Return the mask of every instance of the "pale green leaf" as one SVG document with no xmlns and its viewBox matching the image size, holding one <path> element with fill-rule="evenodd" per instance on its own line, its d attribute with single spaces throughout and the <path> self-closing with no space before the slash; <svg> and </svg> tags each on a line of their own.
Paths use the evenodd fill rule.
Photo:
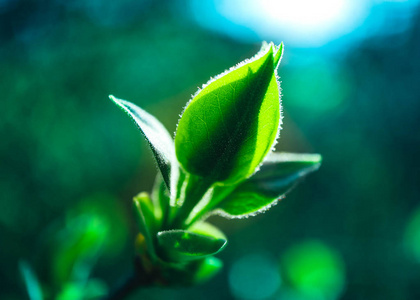
<svg viewBox="0 0 420 300">
<path fill-rule="evenodd" d="M 265 210 L 282 198 L 303 178 L 308 174 L 318 169 L 321 162 L 321 156 L 317 154 L 272 153 L 271 153 L 258 172 L 248 179 L 241 183 L 225 198 L 216 206 L 216 210 L 222 211 L 222 215 L 227 215 L 230 217 L 241 217 L 256 213 Z M 223 187 L 218 188 L 223 190 Z"/>
<path fill-rule="evenodd" d="M 276 68 L 282 53 L 282 45 L 278 47 L 270 44 L 254 58 L 241 64 L 211 81 L 193 97 L 192 101 L 188 104 L 178 124 L 175 141 L 176 154 L 180 163 L 187 172 L 202 177 L 211 182 L 222 182 L 226 184 L 233 184 L 250 176 L 272 148 L 279 132 L 281 116 L 279 85 L 276 73 Z"/>
<path fill-rule="evenodd" d="M 195 222 L 192 226 L 188 228 L 188 231 L 199 234 L 204 235 L 215 238 L 224 239 L 226 239 L 226 237 L 222 231 L 218 228 L 211 224 L 207 222 Z"/>
</svg>

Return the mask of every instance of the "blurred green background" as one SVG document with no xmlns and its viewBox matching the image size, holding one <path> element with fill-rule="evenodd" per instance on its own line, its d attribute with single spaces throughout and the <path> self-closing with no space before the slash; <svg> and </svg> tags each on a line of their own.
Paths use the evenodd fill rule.
<svg viewBox="0 0 420 300">
<path fill-rule="evenodd" d="M 269 212 L 250 219 L 227 221 L 216 216 L 210 219 L 228 235 L 229 245 L 219 256 L 225 263 L 223 271 L 207 284 L 191 288 L 170 289 L 148 288 L 135 295 L 142 299 L 270 299 L 302 300 L 357 299 L 420 299 L 420 161 L 418 157 L 420 141 L 420 8 L 418 1 L 362 0 L 279 1 L 199 0 L 193 1 L 109 0 L 0 0 L 0 91 L 2 95 L 0 114 L 0 299 L 29 299 L 25 284 L 34 285 L 40 281 L 46 296 L 61 299 L 95 298 L 122 281 L 131 268 L 134 252 L 133 242 L 137 230 L 131 206 L 131 198 L 140 191 L 150 191 L 157 171 L 150 152 L 135 126 L 108 98 L 108 94 L 134 102 L 159 118 L 171 132 L 175 131 L 177 120 L 185 104 L 201 85 L 212 77 L 257 52 L 262 40 L 285 42 L 285 52 L 279 70 L 283 91 L 284 124 L 277 151 L 319 152 L 324 158 L 322 167 Z M 37 299 L 37 287 L 32 289 L 32 299 Z"/>
</svg>

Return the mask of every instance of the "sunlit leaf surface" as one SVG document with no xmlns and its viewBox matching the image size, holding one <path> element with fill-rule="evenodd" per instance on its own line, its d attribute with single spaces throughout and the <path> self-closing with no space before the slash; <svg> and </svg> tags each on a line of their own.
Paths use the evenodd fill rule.
<svg viewBox="0 0 420 300">
<path fill-rule="evenodd" d="M 279 84 L 277 80 L 275 71 L 282 52 L 282 44 L 278 47 L 271 45 L 264 45 L 262 51 L 252 60 L 243 62 L 237 67 L 209 82 L 203 89 L 196 94 L 185 110 L 179 122 L 175 140 L 176 154 L 180 163 L 187 172 L 204 177 L 213 182 L 234 183 L 251 175 L 272 147 L 279 131 L 280 119 L 280 103 Z"/>
</svg>

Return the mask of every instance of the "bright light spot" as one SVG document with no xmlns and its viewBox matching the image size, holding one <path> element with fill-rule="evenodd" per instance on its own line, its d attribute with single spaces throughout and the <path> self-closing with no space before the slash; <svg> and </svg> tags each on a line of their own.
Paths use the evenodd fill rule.
<svg viewBox="0 0 420 300">
<path fill-rule="evenodd" d="M 368 11 L 368 1 L 354 0 L 280 0 L 269 0 L 249 1 L 232 0 L 228 1 L 221 1 L 216 8 L 221 14 L 235 23 L 249 28 L 256 32 L 260 37 L 271 40 L 275 37 L 304 46 L 319 46 L 331 40 L 349 32 L 359 25 L 367 15 Z"/>
<path fill-rule="evenodd" d="M 288 25 L 299 28 L 307 29 L 309 25 L 311 30 L 318 29 L 323 29 L 339 22 L 344 17 L 348 8 L 349 4 L 346 0 L 320 0 L 316 1 L 306 0 L 282 1 L 263 0 L 259 4 L 262 13 L 269 19 L 271 23 L 278 25 Z"/>
<path fill-rule="evenodd" d="M 241 39 L 262 40 L 260 39 L 272 40 L 277 43 L 283 40 L 287 44 L 302 47 L 308 47 L 319 46 L 350 32 L 363 23 L 370 10 L 371 1 L 358 0 L 239 0 L 197 0 L 192 2 L 192 8 L 198 22 L 205 26 Z"/>
</svg>

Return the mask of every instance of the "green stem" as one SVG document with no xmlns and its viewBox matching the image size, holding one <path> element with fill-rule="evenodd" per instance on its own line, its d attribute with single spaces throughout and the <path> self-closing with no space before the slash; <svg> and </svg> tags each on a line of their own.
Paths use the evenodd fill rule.
<svg viewBox="0 0 420 300">
<path fill-rule="evenodd" d="M 211 186 L 212 183 L 206 181 L 201 177 L 190 175 L 188 179 L 186 188 L 185 189 L 185 196 L 184 201 L 182 205 L 178 210 L 172 223 L 172 228 L 181 228 L 181 229 L 186 227 L 186 221 L 188 217 L 191 213 L 194 208 L 200 201 Z"/>
<path fill-rule="evenodd" d="M 215 188 L 214 193 L 210 203 L 205 207 L 194 215 L 193 218 L 185 225 L 188 227 L 200 219 L 206 214 L 214 208 L 227 196 L 236 188 L 236 185 L 232 185 L 230 186 L 224 186 L 222 190 L 220 191 L 218 190 L 218 186 L 213 187 Z"/>
</svg>

